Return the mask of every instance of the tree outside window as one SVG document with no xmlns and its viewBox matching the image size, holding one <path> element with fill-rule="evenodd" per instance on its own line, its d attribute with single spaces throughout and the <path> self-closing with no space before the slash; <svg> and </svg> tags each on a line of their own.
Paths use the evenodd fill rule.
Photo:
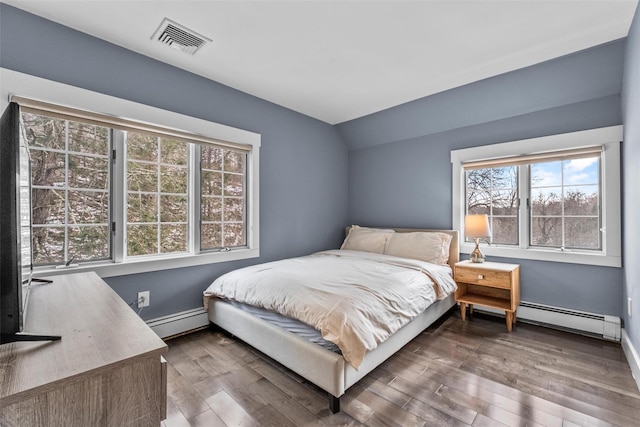
<svg viewBox="0 0 640 427">
<path fill-rule="evenodd" d="M 466 171 L 466 213 L 471 214 L 488 214 L 492 234 L 491 241 L 497 244 L 518 245 L 518 170 L 516 166 L 474 169 Z"/>
</svg>

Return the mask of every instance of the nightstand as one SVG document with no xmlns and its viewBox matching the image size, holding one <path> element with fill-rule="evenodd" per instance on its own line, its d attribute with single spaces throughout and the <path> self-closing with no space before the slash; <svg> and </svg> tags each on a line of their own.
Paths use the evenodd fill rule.
<svg viewBox="0 0 640 427">
<path fill-rule="evenodd" d="M 455 296 L 456 301 L 460 303 L 462 321 L 466 320 L 466 306 L 469 305 L 471 314 L 473 310 L 473 305 L 480 305 L 505 311 L 507 331 L 511 332 L 516 320 L 516 311 L 520 301 L 520 288 L 519 265 L 493 262 L 475 263 L 467 260 L 454 264 L 454 278 L 458 286 Z"/>
</svg>

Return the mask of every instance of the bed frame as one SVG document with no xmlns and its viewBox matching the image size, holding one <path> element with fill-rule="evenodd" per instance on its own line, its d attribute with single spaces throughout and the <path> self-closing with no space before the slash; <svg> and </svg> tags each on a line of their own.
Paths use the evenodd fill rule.
<svg viewBox="0 0 640 427">
<path fill-rule="evenodd" d="M 332 413 L 340 412 L 340 398 L 345 391 L 412 340 L 456 304 L 452 293 L 446 298 L 433 304 L 424 312 L 391 336 L 372 351 L 368 352 L 358 370 L 349 365 L 340 354 L 335 353 L 270 323 L 236 308 L 230 304 L 214 299 L 209 300 L 208 313 L 209 321 L 234 335 L 319 387 L 329 393 L 329 407 Z M 393 229 L 397 232 L 434 231 L 451 234 L 449 265 L 453 266 L 459 259 L 458 230 L 410 229 Z"/>
</svg>

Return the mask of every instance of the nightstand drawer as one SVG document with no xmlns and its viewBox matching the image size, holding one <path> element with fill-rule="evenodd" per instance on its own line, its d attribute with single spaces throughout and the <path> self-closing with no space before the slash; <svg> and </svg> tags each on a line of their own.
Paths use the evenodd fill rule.
<svg viewBox="0 0 640 427">
<path fill-rule="evenodd" d="M 506 271 L 498 271 L 471 269 L 456 267 L 455 272 L 455 281 L 460 282 L 506 289 L 511 289 L 511 273 Z"/>
</svg>

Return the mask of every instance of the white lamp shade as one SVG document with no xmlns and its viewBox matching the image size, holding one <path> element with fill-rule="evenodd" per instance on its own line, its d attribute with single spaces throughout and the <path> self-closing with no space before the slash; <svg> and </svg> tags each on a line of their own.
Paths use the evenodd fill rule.
<svg viewBox="0 0 640 427">
<path fill-rule="evenodd" d="M 464 233 L 466 237 L 473 238 L 485 238 L 491 236 L 488 217 L 486 214 L 481 214 L 477 215 L 465 215 L 465 222 Z"/>
</svg>

